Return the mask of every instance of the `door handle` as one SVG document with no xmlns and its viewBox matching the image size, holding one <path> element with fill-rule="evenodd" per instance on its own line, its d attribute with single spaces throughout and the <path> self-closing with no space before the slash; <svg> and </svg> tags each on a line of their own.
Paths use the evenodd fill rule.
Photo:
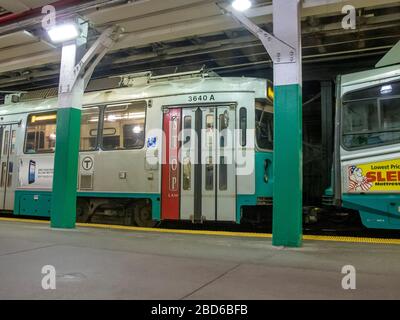
<svg viewBox="0 0 400 320">
<path fill-rule="evenodd" d="M 265 183 L 268 183 L 269 181 L 269 169 L 272 163 L 271 160 L 267 159 L 266 159 L 264 163 L 264 179 Z"/>
</svg>

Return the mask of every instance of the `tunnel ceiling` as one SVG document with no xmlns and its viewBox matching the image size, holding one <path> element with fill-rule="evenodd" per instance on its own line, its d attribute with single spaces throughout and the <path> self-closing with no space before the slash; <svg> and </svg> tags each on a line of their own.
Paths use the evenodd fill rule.
<svg viewBox="0 0 400 320">
<path fill-rule="evenodd" d="M 46 4 L 54 4 L 62 18 L 77 14 L 90 23 L 89 43 L 93 42 L 104 29 L 115 24 L 123 27 L 125 31 L 122 39 L 103 60 L 96 70 L 93 78 L 104 78 L 110 76 L 151 70 L 155 74 L 161 74 L 194 70 L 204 67 L 223 75 L 246 75 L 271 77 L 271 61 L 262 44 L 221 9 L 230 3 L 226 1 L 195 0 L 87 1 L 64 0 L 56 1 L 0 0 L 0 90 L 31 90 L 55 86 L 58 81 L 60 47 L 52 45 L 41 26 L 41 7 Z M 305 80 L 316 80 L 333 78 L 336 74 L 371 68 L 400 38 L 400 1 L 384 0 L 354 0 L 350 2 L 357 7 L 357 26 L 355 30 L 343 30 L 341 23 L 343 16 L 341 9 L 346 1 L 305 0 L 303 7 L 302 28 L 304 75 Z M 254 7 L 245 14 L 268 32 L 272 32 L 272 1 L 253 0 Z"/>
</svg>

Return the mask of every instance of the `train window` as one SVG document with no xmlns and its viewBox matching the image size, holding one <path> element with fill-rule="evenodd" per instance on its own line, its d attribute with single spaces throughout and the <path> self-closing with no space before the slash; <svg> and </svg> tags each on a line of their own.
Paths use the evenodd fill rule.
<svg viewBox="0 0 400 320">
<path fill-rule="evenodd" d="M 240 108 L 239 114 L 240 120 L 239 119 L 240 131 L 240 144 L 242 147 L 246 146 L 247 142 L 247 136 L 246 138 L 247 128 L 247 112 L 246 108 L 242 108 L 244 107 Z"/>
<path fill-rule="evenodd" d="M 192 176 L 191 172 L 192 168 L 191 164 L 190 155 L 188 154 L 184 157 L 183 162 L 183 191 L 184 189 L 186 191 L 191 190 L 191 176 Z"/>
<path fill-rule="evenodd" d="M 224 114 L 220 114 L 219 117 L 219 121 L 220 139 L 220 146 L 221 148 L 225 148 L 227 144 L 228 134 L 227 130 L 229 125 L 229 115 L 227 111 L 225 111 Z"/>
<path fill-rule="evenodd" d="M 207 115 L 206 120 L 206 126 L 207 130 L 208 130 L 212 131 L 214 128 L 214 116 L 212 115 Z"/>
<path fill-rule="evenodd" d="M 81 123 L 80 151 L 92 151 L 97 149 L 97 142 L 99 118 L 99 108 L 94 107 L 92 108 L 86 108 L 82 110 Z"/>
<path fill-rule="evenodd" d="M 190 116 L 185 116 L 184 119 L 184 139 L 183 143 L 186 144 L 190 142 L 191 138 L 192 117 Z"/>
<path fill-rule="evenodd" d="M 145 137 L 146 104 L 145 102 L 134 102 L 136 103 L 131 103 L 109 106 L 105 109 L 103 130 L 102 147 L 105 150 L 117 150 L 140 149 L 144 147 Z"/>
<path fill-rule="evenodd" d="M 206 146 L 208 147 L 209 153 L 209 154 L 206 161 L 205 176 L 205 190 L 214 190 L 214 173 L 213 154 L 212 149 L 213 151 L 214 139 L 214 130 L 215 126 L 214 119 L 214 115 L 207 115 L 206 118 Z"/>
<path fill-rule="evenodd" d="M 3 151 L 3 155 L 7 155 L 8 154 L 9 140 L 9 131 L 7 131 L 9 130 L 5 131 L 4 140 L 3 146 L 4 145 Z"/>
<path fill-rule="evenodd" d="M 256 108 L 256 134 L 257 146 L 262 149 L 273 150 L 273 113 L 264 111 Z"/>
<path fill-rule="evenodd" d="M 227 190 L 228 183 L 227 178 L 227 168 L 228 170 L 227 163 L 227 158 L 225 157 L 220 157 L 219 174 L 219 188 L 221 191 L 226 190 Z"/>
<path fill-rule="evenodd" d="M 57 116 L 56 112 L 49 112 L 45 113 L 37 114 L 32 114 L 28 116 L 26 137 L 25 144 L 25 153 L 50 153 L 54 152 L 55 148 L 56 138 L 56 120 Z"/>
<path fill-rule="evenodd" d="M 383 99 L 379 97 L 375 99 L 370 99 L 355 101 L 345 102 L 343 112 L 343 146 L 349 149 L 365 148 L 394 143 L 400 143 L 400 98 L 396 97 L 386 97 Z"/>
<path fill-rule="evenodd" d="M 208 157 L 206 165 L 205 176 L 205 190 L 209 191 L 214 189 L 214 168 L 213 159 L 212 157 Z"/>
<path fill-rule="evenodd" d="M 356 101 L 350 102 L 345 105 L 343 117 L 343 142 L 346 148 L 357 148 L 370 145 L 375 145 L 380 143 L 379 135 L 380 137 L 378 115 L 377 100 L 365 100 L 363 101 Z"/>
<path fill-rule="evenodd" d="M 9 162 L 8 164 L 8 168 L 7 183 L 7 187 L 11 187 L 12 186 L 13 174 L 13 162 Z"/>
<path fill-rule="evenodd" d="M 11 155 L 15 154 L 16 144 L 16 130 L 12 130 L 11 141 L 11 149 L 10 153 Z"/>
<path fill-rule="evenodd" d="M 192 167 L 190 155 L 190 147 L 187 146 L 182 152 L 185 152 L 182 154 L 183 158 L 183 164 L 182 162 L 183 170 L 183 190 L 187 191 L 191 190 L 192 174 Z M 185 116 L 184 119 L 184 130 L 183 134 L 184 138 L 183 144 L 185 145 L 189 143 L 191 140 L 192 118 L 192 116 Z"/>
<path fill-rule="evenodd" d="M 3 187 L 5 186 L 5 182 L 7 173 L 7 164 L 6 162 L 2 162 L 1 171 L 1 181 L 0 186 Z"/>
<path fill-rule="evenodd" d="M 208 147 L 211 150 L 213 148 L 214 140 L 214 126 L 215 128 L 214 119 L 214 115 L 207 115 L 206 118 L 206 143 Z"/>
<path fill-rule="evenodd" d="M 388 130 L 395 130 L 400 131 L 400 98 L 392 98 L 394 99 L 389 99 L 381 100 L 380 103 L 382 115 L 382 125 L 383 129 Z M 397 133 L 396 132 L 398 138 L 398 131 Z"/>
<path fill-rule="evenodd" d="M 191 128 L 192 117 L 190 116 L 185 116 L 184 119 L 184 129 L 190 130 Z"/>
<path fill-rule="evenodd" d="M 3 145 L 3 131 L 4 131 L 3 127 L 0 127 L 0 154 L 2 153 Z"/>
</svg>

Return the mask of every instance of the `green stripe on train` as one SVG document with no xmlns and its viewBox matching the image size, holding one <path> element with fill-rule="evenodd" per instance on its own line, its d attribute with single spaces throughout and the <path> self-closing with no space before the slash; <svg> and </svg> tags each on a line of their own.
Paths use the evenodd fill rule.
<svg viewBox="0 0 400 320">
<path fill-rule="evenodd" d="M 400 194 L 344 194 L 342 199 L 343 201 L 343 207 L 359 211 L 363 225 L 368 228 L 385 229 L 400 229 Z"/>
</svg>

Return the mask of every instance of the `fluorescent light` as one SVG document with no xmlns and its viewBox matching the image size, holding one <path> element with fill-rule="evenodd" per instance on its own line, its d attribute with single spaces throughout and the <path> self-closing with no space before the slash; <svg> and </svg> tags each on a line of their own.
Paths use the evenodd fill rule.
<svg viewBox="0 0 400 320">
<path fill-rule="evenodd" d="M 383 94 L 387 94 L 392 92 L 392 90 L 393 90 L 391 85 L 386 85 L 382 86 L 380 91 L 382 95 Z"/>
<path fill-rule="evenodd" d="M 232 6 L 235 10 L 240 11 L 245 11 L 249 9 L 252 5 L 251 1 L 249 0 L 235 0 L 232 4 Z"/>
<path fill-rule="evenodd" d="M 112 122 L 114 122 L 118 120 L 137 119 L 141 119 L 145 118 L 145 112 L 137 112 L 135 113 L 127 113 L 120 115 L 111 114 L 107 116 L 107 121 Z"/>
<path fill-rule="evenodd" d="M 129 113 L 128 118 L 129 119 L 141 119 L 145 118 L 145 112 L 137 112 L 135 113 Z"/>
<path fill-rule="evenodd" d="M 52 115 L 36 116 L 34 116 L 36 115 L 32 116 L 31 121 L 33 123 L 41 121 L 55 120 L 57 116 L 55 115 L 56 114 Z"/>
<path fill-rule="evenodd" d="M 108 122 L 115 122 L 116 120 L 120 120 L 121 118 L 122 117 L 118 117 L 112 114 L 108 116 L 107 119 Z"/>
<path fill-rule="evenodd" d="M 76 24 L 70 23 L 66 23 L 68 24 L 64 24 L 58 25 L 48 30 L 48 34 L 52 42 L 56 43 L 60 43 L 76 39 L 80 36 L 80 32 Z"/>
</svg>

